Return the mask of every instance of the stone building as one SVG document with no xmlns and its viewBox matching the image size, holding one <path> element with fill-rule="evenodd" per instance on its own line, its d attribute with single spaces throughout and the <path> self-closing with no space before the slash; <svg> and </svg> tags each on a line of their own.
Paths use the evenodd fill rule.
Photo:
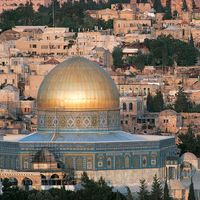
<svg viewBox="0 0 200 200">
<path fill-rule="evenodd" d="M 170 133 L 175 134 L 181 129 L 183 125 L 182 120 L 182 116 L 180 114 L 173 110 L 165 110 L 160 112 L 158 117 L 155 122 L 156 129 L 157 127 L 161 132 L 166 133 Z"/>
<path fill-rule="evenodd" d="M 130 95 L 128 96 L 121 96 L 120 99 L 120 121 L 122 129 L 131 132 L 135 132 L 134 129 L 135 125 L 137 121 L 137 116 L 143 115 L 144 111 L 144 101 L 143 97 L 139 96 L 136 96 Z"/>
<path fill-rule="evenodd" d="M 170 192 L 170 196 L 174 199 L 181 200 L 186 200 L 188 199 L 189 189 L 191 183 L 191 179 L 192 179 L 194 187 L 195 199 L 199 199 L 200 197 L 200 167 L 199 162 L 200 164 L 200 159 L 198 158 L 193 154 L 189 152 L 185 152 L 180 158 L 173 157 L 169 158 L 166 162 L 166 167 L 168 183 Z"/>
<path fill-rule="evenodd" d="M 127 19 L 118 19 L 114 20 L 113 29 L 114 27 L 114 33 L 117 34 L 122 34 L 133 33 L 137 31 L 141 31 L 141 32 L 146 30 L 151 29 L 149 28 L 153 25 L 152 24 L 151 20 L 147 19 L 142 20 L 141 18 L 141 20 L 133 19 L 125 20 Z"/>
<path fill-rule="evenodd" d="M 21 100 L 20 101 L 20 107 L 19 105 L 20 110 L 19 112 L 23 115 L 34 115 L 36 111 L 35 99 L 28 97 L 30 98 L 28 98 Z"/>
</svg>

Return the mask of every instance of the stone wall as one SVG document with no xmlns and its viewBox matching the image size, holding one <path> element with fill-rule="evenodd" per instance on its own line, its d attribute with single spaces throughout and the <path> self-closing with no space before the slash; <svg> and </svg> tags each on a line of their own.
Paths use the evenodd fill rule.
<svg viewBox="0 0 200 200">
<path fill-rule="evenodd" d="M 151 184 L 153 180 L 154 175 L 157 174 L 157 175 L 160 179 L 162 182 L 165 178 L 165 168 L 152 168 L 150 169 L 142 169 L 122 170 L 113 170 L 91 171 L 87 171 L 87 173 L 89 177 L 94 179 L 95 180 L 99 180 L 101 176 L 102 177 L 110 184 L 115 187 L 124 186 L 128 186 L 131 188 L 135 187 L 133 186 L 138 186 L 140 185 L 140 181 L 141 179 L 145 179 L 147 183 L 147 184 Z M 83 171 L 77 171 L 76 173 L 76 177 L 79 178 L 80 178 Z"/>
</svg>

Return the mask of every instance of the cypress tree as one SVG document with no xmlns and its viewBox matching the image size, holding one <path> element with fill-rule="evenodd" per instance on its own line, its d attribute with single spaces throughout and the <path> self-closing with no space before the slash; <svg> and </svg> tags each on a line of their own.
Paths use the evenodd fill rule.
<svg viewBox="0 0 200 200">
<path fill-rule="evenodd" d="M 159 112 L 163 110 L 164 106 L 164 104 L 163 95 L 161 91 L 157 91 L 156 95 L 153 97 L 153 111 L 155 112 Z"/>
<path fill-rule="evenodd" d="M 184 133 L 180 133 L 178 136 L 178 138 L 179 142 L 178 147 L 181 151 L 181 154 L 185 154 L 183 153 L 188 152 L 194 153 L 197 157 L 198 156 L 200 155 L 199 153 L 198 142 L 198 137 L 195 136 L 195 134 L 192 129 L 191 125 L 189 125 L 188 130 L 186 134 Z"/>
<path fill-rule="evenodd" d="M 150 195 L 152 200 L 162 200 L 163 196 L 163 191 L 159 178 L 158 180 L 156 173 L 153 179 L 153 183 L 152 186 L 151 195 Z"/>
<path fill-rule="evenodd" d="M 147 189 L 147 185 L 146 184 L 145 179 L 141 179 L 143 180 L 140 180 L 140 189 L 138 193 L 137 192 L 138 196 L 138 200 L 148 200 L 149 198 L 149 193 Z"/>
<path fill-rule="evenodd" d="M 172 19 L 171 6 L 171 0 L 167 0 L 166 3 L 165 14 L 163 18 L 165 20 L 167 20 Z"/>
<path fill-rule="evenodd" d="M 164 193 L 163 200 L 171 200 L 170 196 L 169 195 L 169 191 L 168 187 L 167 180 L 165 182 L 164 189 Z"/>
<path fill-rule="evenodd" d="M 148 93 L 147 100 L 147 109 L 149 112 L 153 112 L 153 98 L 150 93 Z"/>
<path fill-rule="evenodd" d="M 186 0 L 183 0 L 182 9 L 183 11 L 187 11 L 188 9 L 187 5 Z"/>
<path fill-rule="evenodd" d="M 191 180 L 191 185 L 190 183 L 189 193 L 188 200 L 195 200 L 194 187 L 192 179 Z"/>
<path fill-rule="evenodd" d="M 195 9 L 196 9 L 196 5 L 195 0 L 192 0 L 192 8 Z"/>
<path fill-rule="evenodd" d="M 188 112 L 190 110 L 191 106 L 192 106 L 190 101 L 188 99 L 185 93 L 183 88 L 181 87 L 180 87 L 178 92 L 177 95 L 174 107 L 175 107 L 176 112 Z"/>
<path fill-rule="evenodd" d="M 154 0 L 153 4 L 153 8 L 157 11 L 155 12 L 162 13 L 163 11 L 163 7 L 160 0 Z"/>
<path fill-rule="evenodd" d="M 193 48 L 195 46 L 194 43 L 193 35 L 191 34 L 189 41 L 189 43 Z"/>
<path fill-rule="evenodd" d="M 122 200 L 122 198 L 120 192 L 117 191 L 116 194 L 116 200 Z"/>
<path fill-rule="evenodd" d="M 113 61 L 113 65 L 116 67 L 122 67 L 123 63 L 122 56 L 122 52 L 121 48 L 117 47 L 115 47 L 112 53 Z"/>
<path fill-rule="evenodd" d="M 133 195 L 132 197 L 131 191 L 129 187 L 125 187 L 127 188 L 127 193 L 128 191 L 126 199 L 129 200 L 133 200 Z"/>
</svg>

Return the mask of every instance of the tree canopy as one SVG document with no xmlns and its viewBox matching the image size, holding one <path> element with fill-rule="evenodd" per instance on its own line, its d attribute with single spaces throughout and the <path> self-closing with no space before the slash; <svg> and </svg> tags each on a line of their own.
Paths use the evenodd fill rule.
<svg viewBox="0 0 200 200">
<path fill-rule="evenodd" d="M 166 3 L 165 13 L 163 17 L 164 20 L 168 20 L 172 19 L 171 5 L 171 0 L 167 0 Z"/>
<path fill-rule="evenodd" d="M 171 198 L 169 194 L 169 190 L 167 182 L 167 179 L 165 182 L 164 189 L 163 200 L 171 200 Z"/>
<path fill-rule="evenodd" d="M 148 60 L 148 65 L 163 66 L 172 66 L 176 62 L 178 66 L 191 66 L 196 64 L 198 56 L 199 56 L 199 52 L 194 46 L 189 43 L 184 42 L 169 36 L 160 35 L 157 39 L 145 39 L 144 43 L 145 45 L 149 50 L 149 57 L 152 58 Z"/>
<path fill-rule="evenodd" d="M 155 96 L 153 96 L 149 93 L 147 97 L 147 110 L 150 112 L 161 112 L 164 108 L 164 104 L 163 95 L 161 91 L 157 91 Z"/>
<path fill-rule="evenodd" d="M 140 180 L 140 186 L 138 194 L 137 192 L 138 196 L 138 200 L 148 200 L 149 198 L 149 191 L 148 191 L 145 179 L 141 179 L 143 180 Z"/>
<path fill-rule="evenodd" d="M 192 104 L 191 103 L 188 99 L 185 93 L 183 88 L 181 87 L 180 87 L 177 94 L 176 99 L 174 106 L 174 107 L 177 113 L 178 112 L 187 112 L 192 108 Z"/>
<path fill-rule="evenodd" d="M 189 191 L 188 200 L 195 200 L 196 198 L 195 199 L 194 187 L 192 179 L 191 178 L 191 183 L 189 189 Z"/>
<path fill-rule="evenodd" d="M 180 133 L 178 136 L 178 147 L 181 151 L 180 153 L 181 155 L 187 152 L 190 152 L 194 154 L 198 157 L 200 157 L 200 150 L 199 152 L 200 146 L 200 137 L 199 135 L 195 135 L 195 133 L 193 131 L 191 125 L 190 127 L 189 125 L 188 130 L 186 134 L 184 133 Z"/>
<path fill-rule="evenodd" d="M 64 3 L 61 8 L 59 2 L 55 0 L 51 6 L 47 7 L 41 5 L 37 12 L 33 10 L 33 4 L 28 2 L 24 5 L 22 4 L 14 10 L 9 10 L 4 12 L 0 14 L 0 28 L 4 30 L 11 28 L 17 25 L 42 25 L 62 27 L 69 27 L 71 30 L 76 31 L 79 29 L 83 30 L 92 29 L 96 26 L 98 26 L 100 30 L 101 28 L 104 29 L 112 28 L 113 26 L 112 20 L 107 21 L 94 19 L 89 16 L 86 11 L 89 9 L 96 10 L 104 8 L 110 7 L 110 3 L 101 3 L 97 4 L 89 0 L 88 3 L 81 2 L 69 3 Z M 54 10 L 54 25 L 53 23 L 53 9 Z"/>
<path fill-rule="evenodd" d="M 122 67 L 123 66 L 122 53 L 122 49 L 119 47 L 115 47 L 113 50 L 112 54 L 113 60 L 113 65 L 116 67 Z"/>
<path fill-rule="evenodd" d="M 153 3 L 153 8 L 157 11 L 155 12 L 161 13 L 165 10 L 164 9 L 162 5 L 160 0 L 154 0 Z"/>
<path fill-rule="evenodd" d="M 163 191 L 162 186 L 159 179 L 158 178 L 156 174 L 155 175 L 153 179 L 153 182 L 150 196 L 152 200 L 162 200 L 163 196 Z"/>
</svg>

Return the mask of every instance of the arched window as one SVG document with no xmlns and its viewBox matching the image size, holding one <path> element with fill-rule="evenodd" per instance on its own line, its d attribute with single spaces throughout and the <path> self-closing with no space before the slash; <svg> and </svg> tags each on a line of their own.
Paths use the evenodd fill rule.
<svg viewBox="0 0 200 200">
<path fill-rule="evenodd" d="M 23 165 L 24 169 L 28 169 L 29 167 L 28 159 L 25 159 Z"/>
<path fill-rule="evenodd" d="M 32 180 L 26 177 L 25 177 L 22 182 L 24 186 L 28 186 L 32 185 Z"/>
<path fill-rule="evenodd" d="M 50 185 L 60 185 L 61 183 L 58 175 L 57 174 L 53 174 L 50 179 Z"/>
<path fill-rule="evenodd" d="M 76 163 L 76 169 L 78 170 L 82 170 L 82 159 L 81 158 L 77 158 Z"/>
<path fill-rule="evenodd" d="M 132 111 L 133 109 L 133 104 L 131 103 L 129 103 L 129 111 Z"/>
<path fill-rule="evenodd" d="M 42 174 L 41 175 L 41 179 L 46 179 L 46 176 Z"/>
<path fill-rule="evenodd" d="M 51 177 L 51 179 L 59 179 L 59 176 L 57 174 L 53 174 Z"/>
<path fill-rule="evenodd" d="M 42 173 L 41 175 L 41 184 L 44 185 L 48 185 L 47 181 L 46 176 L 45 177 Z"/>
<path fill-rule="evenodd" d="M 129 168 L 130 166 L 130 160 L 128 155 L 126 156 L 125 157 L 125 168 Z"/>
<path fill-rule="evenodd" d="M 108 158 L 107 161 L 107 168 L 112 168 L 112 163 L 111 158 Z"/>
<path fill-rule="evenodd" d="M 12 177 L 10 178 L 9 179 L 9 183 L 13 186 L 17 186 L 18 184 L 18 180 L 16 178 Z"/>
<path fill-rule="evenodd" d="M 73 167 L 73 159 L 71 157 L 67 157 L 66 160 L 66 164 L 67 168 L 72 169 Z"/>
<path fill-rule="evenodd" d="M 119 156 L 116 156 L 115 161 L 115 166 L 117 169 L 121 168 L 121 161 Z"/>
<path fill-rule="evenodd" d="M 126 111 L 127 110 L 126 103 L 123 103 L 123 111 Z"/>
</svg>

